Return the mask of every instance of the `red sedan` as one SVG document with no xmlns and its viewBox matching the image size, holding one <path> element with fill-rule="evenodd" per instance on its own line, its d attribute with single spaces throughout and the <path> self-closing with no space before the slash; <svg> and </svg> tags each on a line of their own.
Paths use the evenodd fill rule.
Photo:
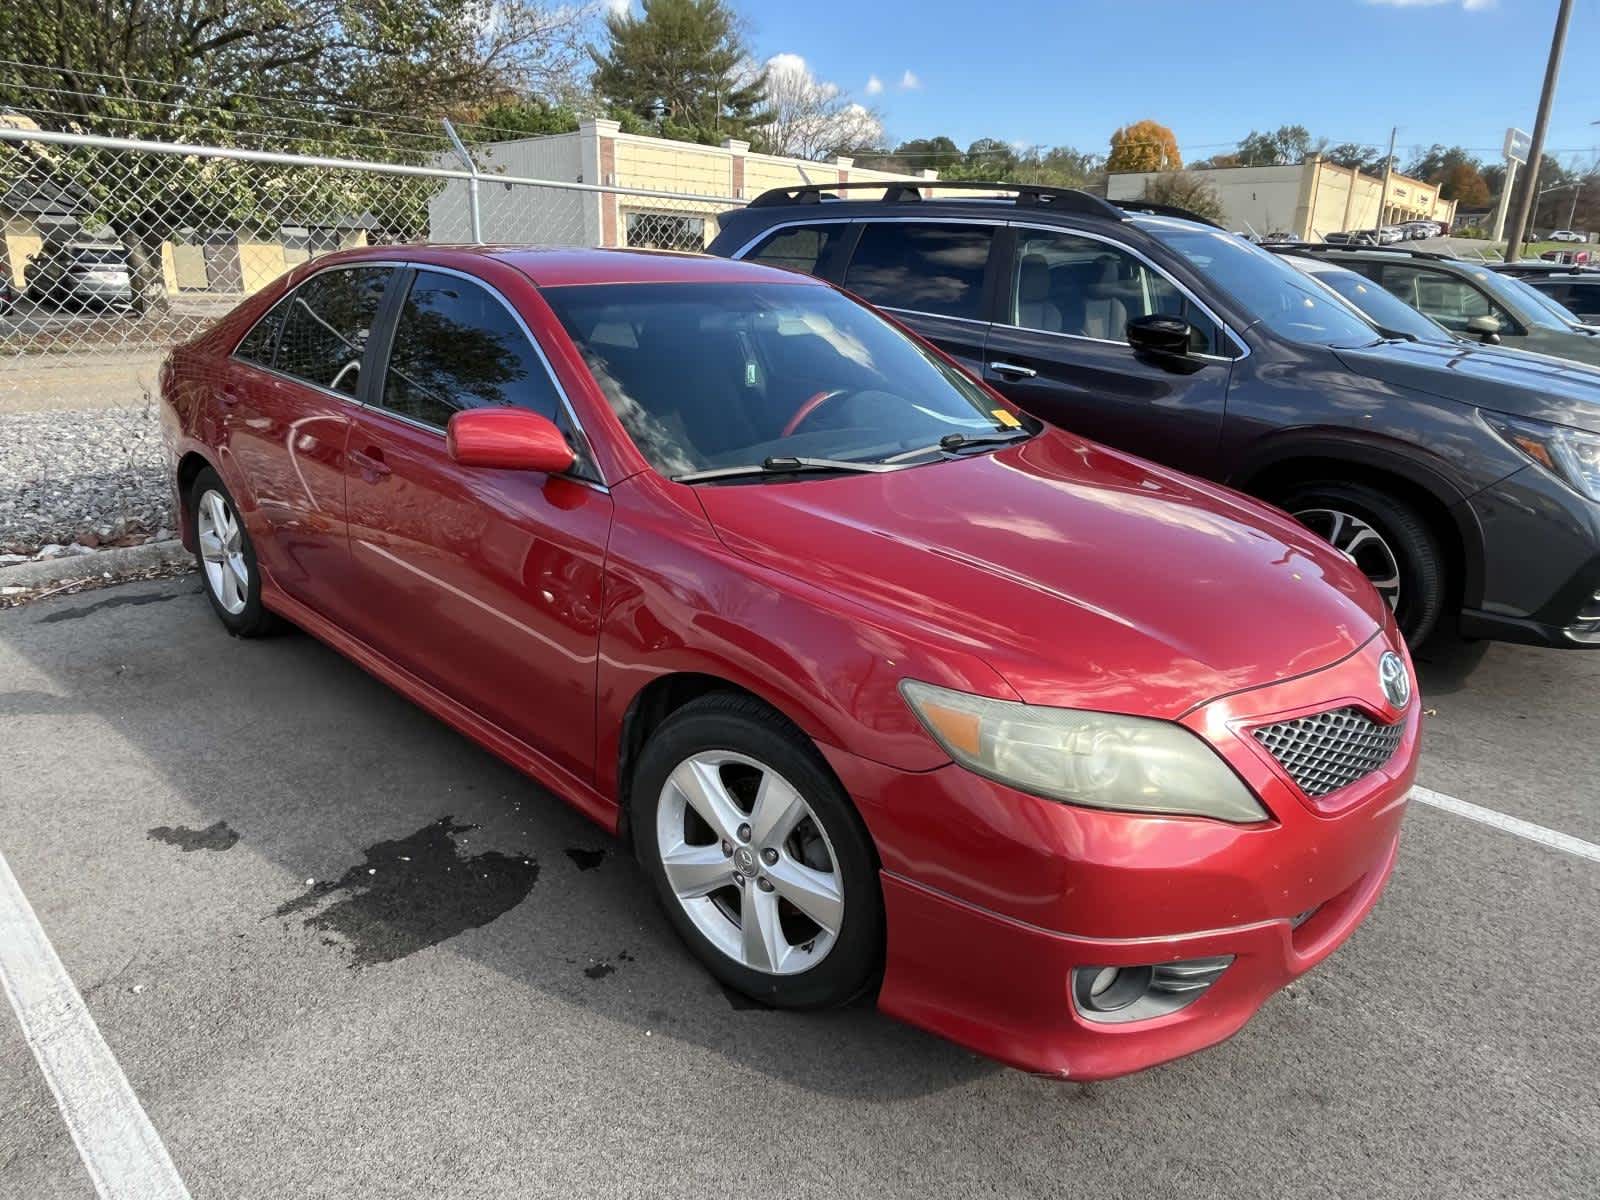
<svg viewBox="0 0 1600 1200">
<path fill-rule="evenodd" d="M 1233 1034 L 1273 992 L 1338 947 L 1374 904 L 1390 872 L 1419 742 L 1408 655 L 1388 610 L 1355 566 L 1282 514 L 1230 492 L 1039 425 L 872 309 L 809 277 L 716 258 L 612 251 L 372 247 L 306 263 L 172 355 L 162 373 L 163 413 L 187 542 L 198 556 L 214 611 L 233 634 L 260 635 L 284 618 L 325 641 L 631 843 L 684 942 L 724 984 L 778 1007 L 836 1006 L 872 990 L 883 1010 L 1024 1069 L 1084 1080 L 1126 1073 L 1191 1052 Z"/>
</svg>

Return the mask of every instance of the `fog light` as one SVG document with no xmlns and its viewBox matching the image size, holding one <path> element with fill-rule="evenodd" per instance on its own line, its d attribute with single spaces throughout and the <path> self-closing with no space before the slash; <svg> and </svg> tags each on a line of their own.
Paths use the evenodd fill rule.
<svg viewBox="0 0 1600 1200">
<path fill-rule="evenodd" d="M 1073 1000 L 1080 1014 L 1089 1020 L 1106 1023 L 1120 1023 L 1149 1019 L 1175 1012 L 1194 1002 L 1220 977 L 1233 960 L 1231 955 L 1146 965 L 1113 967 L 1091 966 L 1075 968 L 1072 975 Z"/>
</svg>

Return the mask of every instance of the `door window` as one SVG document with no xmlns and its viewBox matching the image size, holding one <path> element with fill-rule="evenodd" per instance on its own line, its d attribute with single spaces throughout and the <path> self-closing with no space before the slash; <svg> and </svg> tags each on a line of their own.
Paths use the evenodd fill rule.
<svg viewBox="0 0 1600 1200">
<path fill-rule="evenodd" d="M 825 224 L 821 225 L 781 229 L 772 233 L 749 254 L 745 256 L 747 260 L 815 275 L 824 274 L 824 265 L 851 226 L 844 224 Z"/>
<path fill-rule="evenodd" d="M 290 297 L 275 358 L 275 369 L 308 382 L 350 396 L 356 396 L 361 362 L 377 311 L 393 269 L 389 267 L 359 267 L 324 271 L 302 284 Z"/>
<path fill-rule="evenodd" d="M 384 376 L 381 403 L 384 409 L 442 429 L 457 410 L 487 406 L 519 406 L 556 421 L 559 401 L 555 385 L 532 343 L 504 303 L 485 287 L 457 276 L 418 270 L 397 320 L 389 363 Z"/>
<path fill-rule="evenodd" d="M 871 303 L 938 315 L 975 319 L 982 316 L 983 281 L 994 230 L 982 225 L 896 222 L 872 222 L 865 225 L 844 279 L 844 287 Z"/>
<path fill-rule="evenodd" d="M 235 351 L 235 357 L 262 367 L 273 368 L 279 336 L 292 298 L 284 298 L 261 317 L 241 341 Z"/>
<path fill-rule="evenodd" d="M 1010 323 L 1024 328 L 1107 341 L 1126 342 L 1126 324 L 1132 318 L 1156 314 L 1182 317 L 1192 325 L 1191 352 L 1219 354 L 1220 336 L 1217 327 L 1170 280 L 1131 253 L 1101 241 L 1070 234 L 1019 230 L 1010 301 Z"/>
<path fill-rule="evenodd" d="M 1405 264 L 1384 264 L 1380 281 L 1385 288 L 1452 331 L 1464 332 L 1472 319 L 1483 316 L 1496 317 L 1504 331 L 1516 330 L 1516 323 L 1510 315 L 1470 282 L 1452 274 Z"/>
</svg>

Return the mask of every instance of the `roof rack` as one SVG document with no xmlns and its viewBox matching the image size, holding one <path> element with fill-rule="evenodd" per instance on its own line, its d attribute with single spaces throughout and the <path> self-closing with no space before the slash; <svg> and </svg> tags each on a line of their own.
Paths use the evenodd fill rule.
<svg viewBox="0 0 1600 1200">
<path fill-rule="evenodd" d="M 1461 261 L 1461 255 L 1414 249 L 1396 245 L 1378 246 L 1338 243 L 1295 242 L 1262 244 L 1262 249 L 1301 253 L 1382 253 L 1438 261 Z"/>
<path fill-rule="evenodd" d="M 878 198 L 881 203 L 919 202 L 924 199 L 921 189 L 953 190 L 1014 193 L 1016 205 L 1051 209 L 1118 220 L 1127 219 L 1124 210 L 1099 197 L 1078 189 L 1041 185 L 970 181 L 927 180 L 923 181 L 853 181 L 838 183 L 800 185 L 768 189 L 750 202 L 750 208 L 819 203 L 828 198 L 839 199 L 834 193 L 865 189 L 878 189 L 884 194 Z"/>
<path fill-rule="evenodd" d="M 1135 213 L 1174 217 L 1188 220 L 1223 230 L 1225 227 L 1213 219 L 1176 205 L 1140 200 L 1118 201 L 1118 206 L 1126 213 Z"/>
</svg>

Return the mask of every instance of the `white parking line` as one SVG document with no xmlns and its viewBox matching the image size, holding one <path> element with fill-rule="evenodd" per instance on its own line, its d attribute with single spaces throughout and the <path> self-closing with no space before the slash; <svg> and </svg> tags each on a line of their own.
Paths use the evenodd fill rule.
<svg viewBox="0 0 1600 1200">
<path fill-rule="evenodd" d="M 1414 786 L 1410 798 L 1440 809 L 1490 826 L 1545 846 L 1600 863 L 1600 846 L 1554 830 L 1420 786 Z"/>
<path fill-rule="evenodd" d="M 68 975 L 4 857 L 0 853 L 0 978 L 30 1047 L 52 1092 L 98 1195 L 104 1200 L 188 1200 L 189 1194 L 160 1139 Z"/>
</svg>

